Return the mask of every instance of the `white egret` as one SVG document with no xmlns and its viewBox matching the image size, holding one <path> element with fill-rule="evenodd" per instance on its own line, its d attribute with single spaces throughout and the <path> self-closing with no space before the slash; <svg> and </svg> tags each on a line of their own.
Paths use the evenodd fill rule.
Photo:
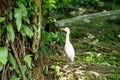
<svg viewBox="0 0 120 80">
<path fill-rule="evenodd" d="M 67 27 L 60 29 L 66 31 L 67 35 L 66 33 L 66 40 L 64 48 L 66 54 L 69 60 L 71 60 L 73 62 L 74 61 L 75 53 L 74 49 L 70 41 L 69 37 L 70 33 L 70 29 Z"/>
</svg>

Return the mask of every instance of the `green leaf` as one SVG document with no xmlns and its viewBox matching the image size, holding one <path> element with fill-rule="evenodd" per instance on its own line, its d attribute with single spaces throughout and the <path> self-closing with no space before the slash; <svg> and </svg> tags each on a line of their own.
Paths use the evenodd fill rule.
<svg viewBox="0 0 120 80">
<path fill-rule="evenodd" d="M 15 12 L 14 17 L 17 18 L 22 18 L 22 16 L 21 9 L 19 8 L 15 8 L 14 10 Z"/>
<path fill-rule="evenodd" d="M 3 66 L 0 62 L 0 72 L 3 68 Z"/>
<path fill-rule="evenodd" d="M 18 18 L 17 20 L 16 18 L 16 23 L 18 31 L 21 29 L 22 21 L 22 19 Z"/>
<path fill-rule="evenodd" d="M 49 3 L 56 3 L 56 1 L 54 0 L 49 0 Z"/>
<path fill-rule="evenodd" d="M 46 64 L 44 67 L 43 65 L 43 70 L 44 74 L 48 75 L 48 66 Z"/>
<path fill-rule="evenodd" d="M 61 67 L 56 65 L 52 65 L 51 68 L 55 70 L 56 73 L 55 76 L 62 76 L 63 74 L 64 73 L 60 72 Z"/>
<path fill-rule="evenodd" d="M 11 70 L 15 69 L 19 68 L 18 67 L 17 63 L 15 59 L 11 53 L 9 53 L 8 58 L 9 62 L 12 67 Z"/>
<path fill-rule="evenodd" d="M 22 29 L 21 27 L 20 32 L 22 35 L 22 36 L 26 37 L 26 33 L 23 27 Z"/>
<path fill-rule="evenodd" d="M 5 17 L 0 17 L 0 22 L 3 22 L 5 19 Z"/>
<path fill-rule="evenodd" d="M 21 4 L 22 3 L 26 5 L 28 4 L 26 0 L 19 0 Z M 30 1 L 31 1 L 32 0 L 30 0 Z"/>
<path fill-rule="evenodd" d="M 7 47 L 3 46 L 5 47 L 0 47 L 0 62 L 4 65 L 7 63 L 8 59 L 7 60 L 8 55 L 8 51 Z"/>
<path fill-rule="evenodd" d="M 19 3 L 20 10 L 21 8 L 22 16 L 26 17 L 28 12 L 27 11 L 26 7 L 21 3 L 20 5 Z"/>
<path fill-rule="evenodd" d="M 0 29 L 0 39 L 4 31 L 4 29 Z"/>
<path fill-rule="evenodd" d="M 11 80 L 15 80 L 16 76 L 17 75 L 13 75 L 10 79 Z"/>
<path fill-rule="evenodd" d="M 60 66 L 54 65 L 52 65 L 51 67 L 53 70 L 54 68 L 57 73 L 60 72 Z"/>
<path fill-rule="evenodd" d="M 22 69 L 24 72 L 25 74 L 27 72 L 27 68 L 26 65 L 22 65 Z"/>
<path fill-rule="evenodd" d="M 9 70 L 11 71 L 15 70 L 18 75 L 21 75 L 21 72 L 19 70 L 18 65 L 15 58 L 14 57 L 11 53 L 9 53 L 8 58 L 9 64 L 10 62 Z M 13 80 L 15 80 L 14 78 Z"/>
<path fill-rule="evenodd" d="M 9 16 L 11 22 L 13 18 L 13 14 L 11 10 Z"/>
<path fill-rule="evenodd" d="M 32 31 L 28 26 L 24 25 L 22 25 L 22 27 L 27 36 L 31 38 L 33 36 L 33 32 Z M 25 35 L 25 34 L 24 33 L 24 35 Z"/>
<path fill-rule="evenodd" d="M 16 75 L 13 75 L 10 80 L 20 80 L 22 79 L 18 77 L 17 79 Z"/>
<path fill-rule="evenodd" d="M 29 24 L 30 24 L 30 21 L 28 17 L 24 17 L 23 20 Z"/>
<path fill-rule="evenodd" d="M 33 67 L 30 65 L 32 65 L 31 61 L 32 61 L 31 55 L 26 55 L 24 58 L 24 60 L 27 64 L 30 69 Z"/>
<path fill-rule="evenodd" d="M 8 40 L 13 42 L 15 38 L 15 36 L 12 24 L 10 23 L 7 25 L 6 26 L 7 32 Z"/>
<path fill-rule="evenodd" d="M 15 13 L 14 16 L 16 20 L 16 24 L 18 31 L 21 29 L 22 21 L 22 16 L 21 9 L 20 8 L 16 8 L 14 9 Z"/>
</svg>

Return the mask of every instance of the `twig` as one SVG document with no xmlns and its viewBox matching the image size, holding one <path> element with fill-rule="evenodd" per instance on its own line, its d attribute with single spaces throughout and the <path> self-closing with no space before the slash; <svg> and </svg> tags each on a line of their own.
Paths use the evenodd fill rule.
<svg viewBox="0 0 120 80">
<path fill-rule="evenodd" d="M 13 42 L 11 45 L 13 52 L 18 64 L 23 77 L 23 80 L 27 80 L 25 75 L 22 69 L 22 66 L 17 53 L 14 47 L 14 46 Z"/>
<path fill-rule="evenodd" d="M 5 74 L 5 70 L 6 64 L 3 69 L 2 76 L 1 80 L 4 80 Z"/>
<path fill-rule="evenodd" d="M 7 72 L 9 68 L 9 63 L 6 65 L 5 76 L 8 80 L 9 75 L 8 77 L 7 75 Z"/>
</svg>

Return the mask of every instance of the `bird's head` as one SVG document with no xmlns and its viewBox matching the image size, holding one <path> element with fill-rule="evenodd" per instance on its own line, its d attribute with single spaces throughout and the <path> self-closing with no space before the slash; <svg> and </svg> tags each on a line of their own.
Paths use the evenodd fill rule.
<svg viewBox="0 0 120 80">
<path fill-rule="evenodd" d="M 60 29 L 63 30 L 67 32 L 68 33 L 70 33 L 70 29 L 67 27 L 63 28 Z"/>
</svg>

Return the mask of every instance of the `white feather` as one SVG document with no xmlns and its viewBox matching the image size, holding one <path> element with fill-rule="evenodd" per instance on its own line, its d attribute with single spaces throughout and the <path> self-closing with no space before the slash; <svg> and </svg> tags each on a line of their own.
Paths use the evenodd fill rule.
<svg viewBox="0 0 120 80">
<path fill-rule="evenodd" d="M 67 32 L 66 37 L 66 41 L 64 49 L 65 49 L 65 52 L 68 58 L 69 59 L 73 62 L 74 61 L 75 53 L 74 49 L 69 39 L 70 31 L 71 30 L 67 27 L 63 29 L 61 29 Z"/>
<path fill-rule="evenodd" d="M 73 63 L 74 59 L 75 53 L 74 49 L 72 45 L 68 40 L 65 45 L 65 52 L 68 57 L 68 59 L 70 59 Z"/>
</svg>

